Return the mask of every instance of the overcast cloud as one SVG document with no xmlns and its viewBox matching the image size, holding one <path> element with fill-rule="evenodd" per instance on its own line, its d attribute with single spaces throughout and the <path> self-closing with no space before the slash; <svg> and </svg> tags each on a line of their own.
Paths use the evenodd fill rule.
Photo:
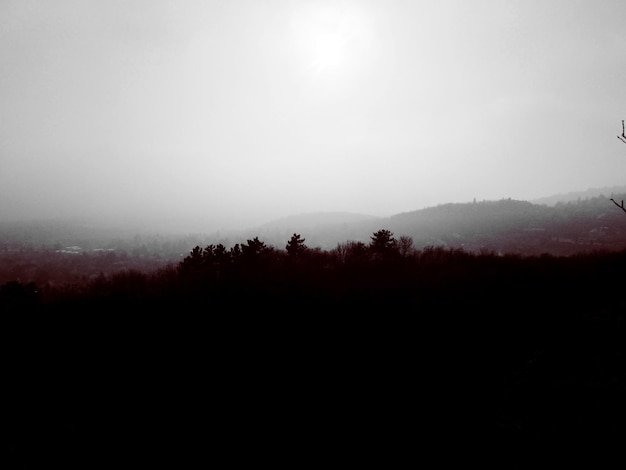
<svg viewBox="0 0 626 470">
<path fill-rule="evenodd" d="M 543 0 L 331 1 L 0 0 L 0 219 L 81 216 L 109 219 L 145 218 L 179 224 L 182 230 L 244 227 L 293 214 L 317 211 L 347 211 L 383 216 L 449 202 L 504 198 L 527 199 L 595 187 L 620 185 L 626 183 L 626 145 L 615 139 L 626 116 L 626 2 L 622 0 Z"/>
</svg>

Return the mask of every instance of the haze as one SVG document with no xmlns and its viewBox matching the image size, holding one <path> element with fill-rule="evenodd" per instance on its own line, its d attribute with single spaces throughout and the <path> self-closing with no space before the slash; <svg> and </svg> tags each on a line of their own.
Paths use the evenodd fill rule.
<svg viewBox="0 0 626 470">
<path fill-rule="evenodd" d="M 384 216 L 449 202 L 509 198 L 528 200 L 561 192 L 625 184 L 626 146 L 616 139 L 626 115 L 626 4 L 623 0 L 427 1 L 234 1 L 0 0 L 0 220 L 89 217 L 105 221 L 148 223 L 188 230 L 217 230 L 251 226 L 277 218 L 306 212 L 341 211 Z"/>
</svg>

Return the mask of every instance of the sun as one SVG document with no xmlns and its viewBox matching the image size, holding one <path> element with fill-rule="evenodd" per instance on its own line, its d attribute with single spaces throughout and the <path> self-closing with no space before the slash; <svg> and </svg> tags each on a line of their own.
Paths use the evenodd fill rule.
<svg viewBox="0 0 626 470">
<path fill-rule="evenodd" d="M 350 67 L 350 63 L 354 62 L 355 45 L 361 38 L 363 31 L 363 21 L 357 9 L 328 5 L 324 7 L 317 4 L 309 4 L 309 8 L 300 10 L 293 23 L 295 35 L 296 53 L 308 71 L 315 78 L 319 78 L 323 75 L 333 74 L 335 76 Z"/>
<path fill-rule="evenodd" d="M 347 39 L 340 34 L 327 31 L 319 31 L 313 39 L 313 54 L 312 67 L 319 73 L 329 68 L 335 68 L 341 65 L 344 54 L 344 48 L 347 43 Z"/>
</svg>

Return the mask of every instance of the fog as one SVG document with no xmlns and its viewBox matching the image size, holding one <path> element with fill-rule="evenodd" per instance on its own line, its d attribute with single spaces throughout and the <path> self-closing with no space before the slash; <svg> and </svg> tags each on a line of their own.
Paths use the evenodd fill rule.
<svg viewBox="0 0 626 470">
<path fill-rule="evenodd" d="M 507 198 L 528 200 L 561 192 L 625 184 L 626 146 L 616 139 L 626 115 L 626 4 L 623 0 L 431 1 L 188 1 L 2 0 L 0 12 L 0 220 L 87 217 L 112 223 L 206 231 L 254 226 L 273 219 L 306 212 L 339 211 L 384 216 L 450 202 Z"/>
</svg>

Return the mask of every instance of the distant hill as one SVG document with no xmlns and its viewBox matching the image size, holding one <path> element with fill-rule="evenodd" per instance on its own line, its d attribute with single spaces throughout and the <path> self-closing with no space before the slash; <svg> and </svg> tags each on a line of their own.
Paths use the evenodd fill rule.
<svg viewBox="0 0 626 470">
<path fill-rule="evenodd" d="M 563 203 L 592 198 L 600 196 L 604 196 L 611 197 L 612 194 L 622 194 L 626 193 L 626 185 L 617 186 L 594 188 L 590 188 L 584 191 L 580 191 L 564 193 L 560 193 L 545 197 L 534 199 L 529 202 L 536 204 L 543 204 L 553 206 L 559 202 Z"/>
<path fill-rule="evenodd" d="M 626 248 L 626 215 L 604 195 L 574 202 L 560 203 L 552 206 L 508 199 L 475 203 L 447 204 L 427 209 L 397 215 L 389 218 L 387 228 L 399 235 L 412 236 L 416 247 L 433 246 L 444 246 L 463 249 L 474 252 L 487 251 L 528 255 L 547 253 L 563 255 L 593 250 L 620 250 Z M 616 198 L 625 198 L 623 193 Z"/>
<path fill-rule="evenodd" d="M 43 221 L 24 223 L 0 223 L 0 248 L 8 249 L 12 246 L 48 246 L 60 249 L 69 246 L 78 246 L 83 250 L 112 249 L 122 252 L 154 256 L 164 260 L 180 260 L 194 247 L 220 243 L 229 247 L 256 237 L 267 244 L 282 249 L 294 233 L 301 235 L 308 247 L 329 250 L 336 248 L 338 244 L 354 241 L 369 243 L 374 232 L 381 229 L 389 229 L 397 239 L 402 236 L 411 237 L 416 248 L 421 249 L 428 246 L 459 248 L 473 252 L 486 251 L 527 255 L 547 253 L 564 255 L 593 250 L 620 250 L 626 248 L 626 214 L 612 203 L 609 199 L 626 200 L 626 186 L 592 189 L 527 201 L 507 199 L 492 201 L 442 204 L 427 208 L 383 217 L 347 212 L 319 212 L 295 215 L 275 220 L 246 230 L 169 236 L 134 233 L 128 226 L 125 233 L 85 220 L 57 221 Z"/>
<path fill-rule="evenodd" d="M 528 255 L 547 253 L 563 255 L 593 250 L 618 250 L 626 248 L 626 215 L 610 201 L 608 196 L 601 195 L 567 202 L 558 201 L 554 206 L 510 199 L 465 203 L 450 203 L 394 215 L 390 217 L 375 217 L 341 213 L 301 215 L 272 222 L 240 235 L 238 241 L 257 236 L 268 244 L 282 248 L 293 233 L 297 233 L 304 237 L 308 246 L 331 250 L 341 243 L 352 241 L 369 242 L 373 232 L 384 228 L 392 231 L 397 238 L 401 236 L 412 237 L 416 249 L 431 246 L 443 246 L 475 252 L 487 251 Z M 612 193 L 617 200 L 626 199 L 626 190 L 622 193 Z"/>
</svg>

